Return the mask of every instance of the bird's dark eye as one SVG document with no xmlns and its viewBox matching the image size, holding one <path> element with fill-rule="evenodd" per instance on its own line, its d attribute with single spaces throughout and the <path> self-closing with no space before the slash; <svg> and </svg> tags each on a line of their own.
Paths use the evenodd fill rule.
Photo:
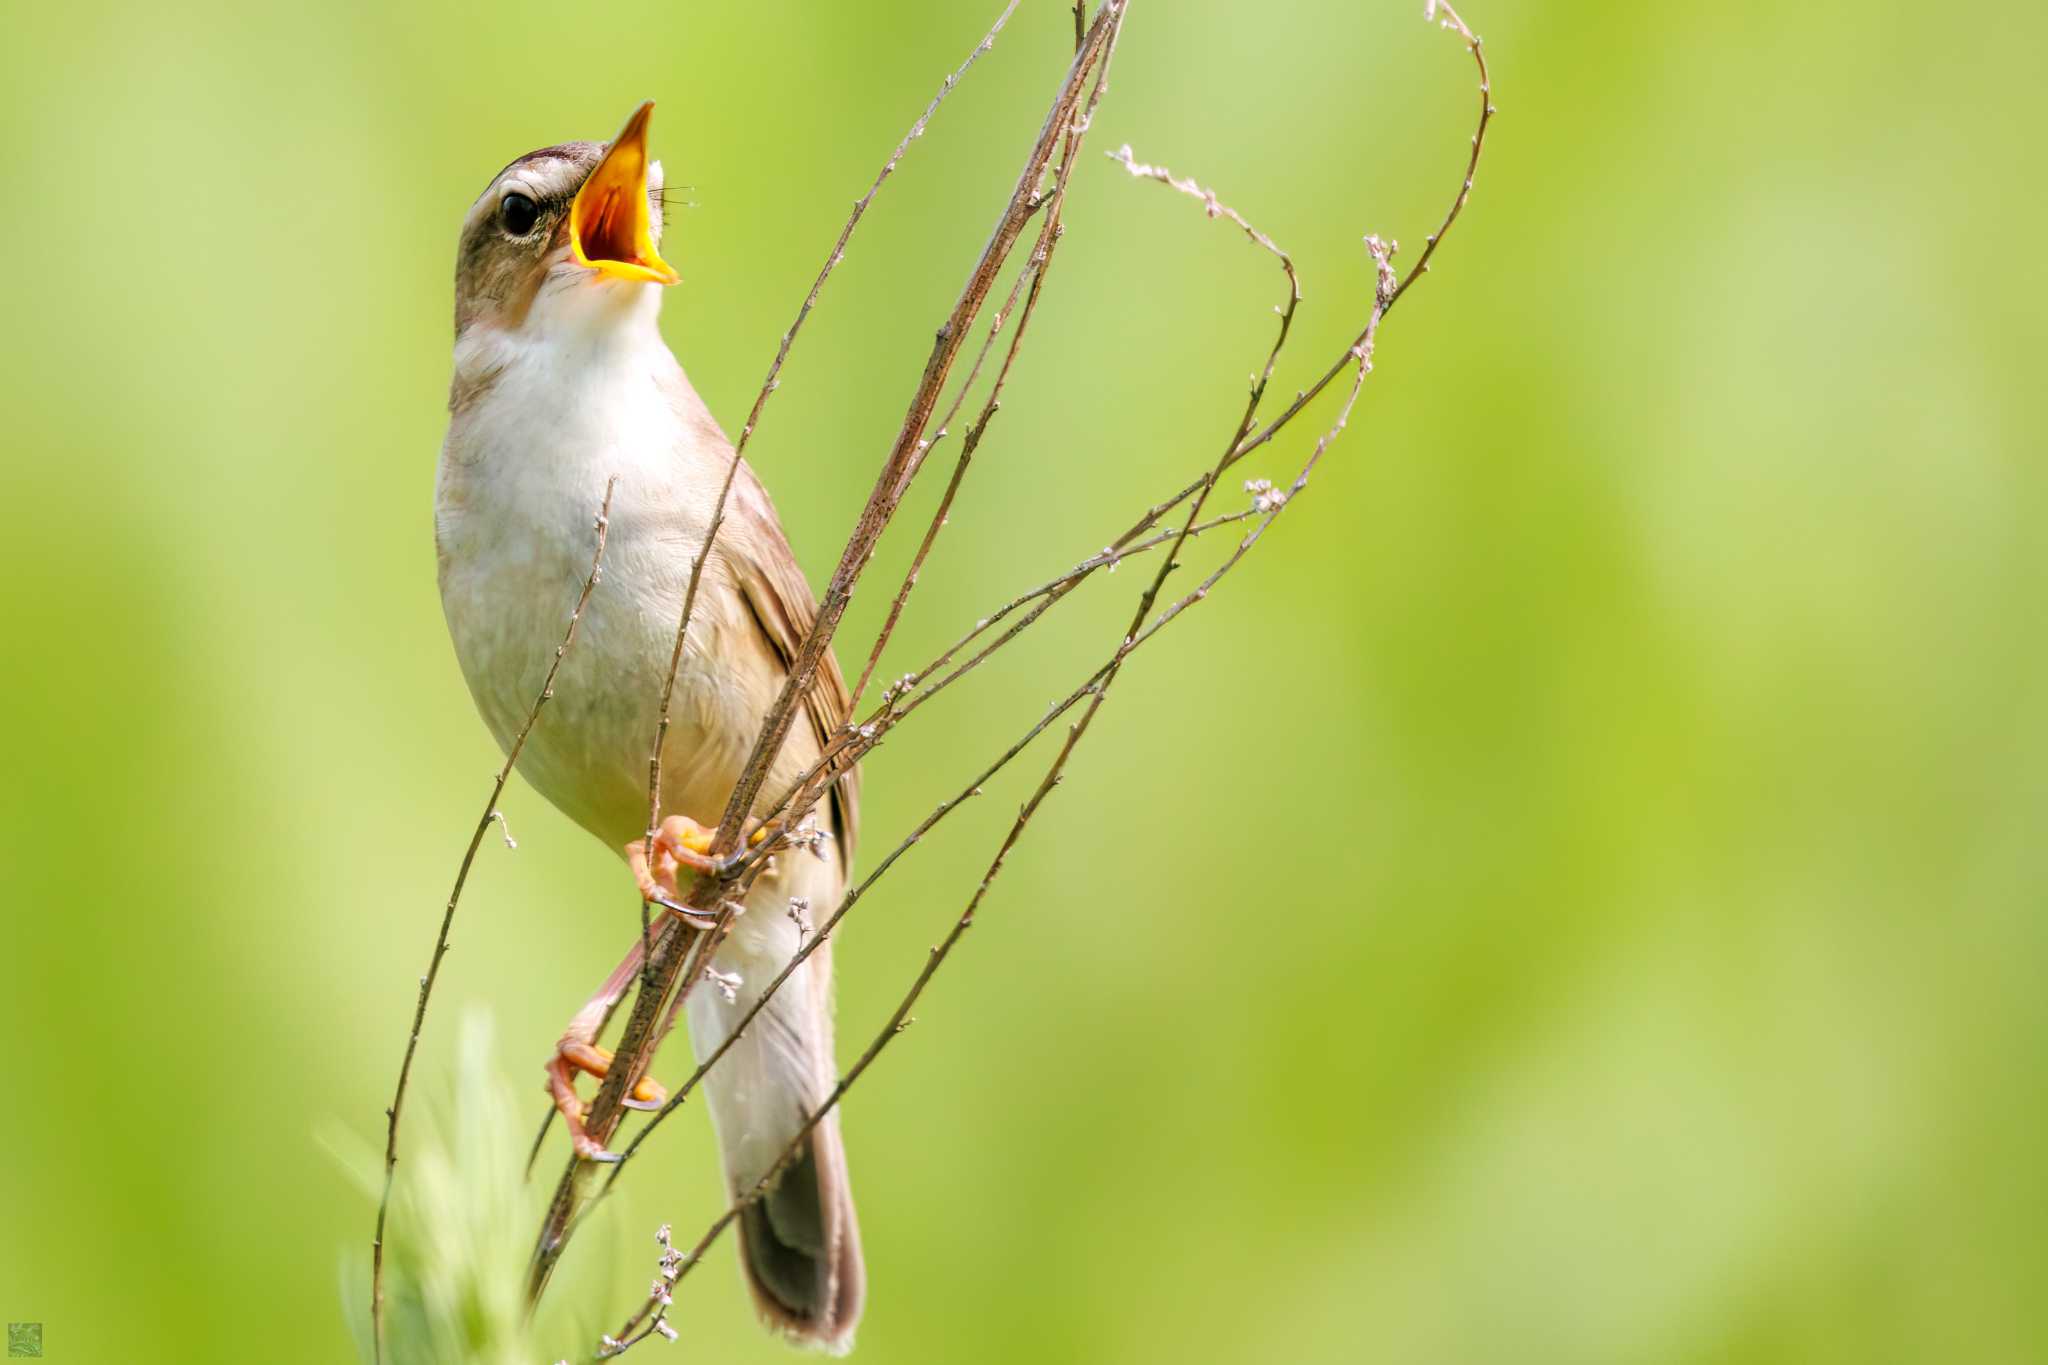
<svg viewBox="0 0 2048 1365">
<path fill-rule="evenodd" d="M 539 209 L 535 201 L 524 194 L 515 192 L 505 195 L 501 202 L 501 221 L 506 231 L 512 236 L 523 237 L 533 230 L 537 222 Z"/>
</svg>

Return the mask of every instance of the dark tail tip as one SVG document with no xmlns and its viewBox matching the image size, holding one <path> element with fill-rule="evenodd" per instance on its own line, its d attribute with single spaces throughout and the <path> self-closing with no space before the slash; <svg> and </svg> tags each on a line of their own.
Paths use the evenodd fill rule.
<svg viewBox="0 0 2048 1365">
<path fill-rule="evenodd" d="M 739 1225 L 743 1265 L 757 1304 L 770 1323 L 803 1343 L 839 1354 L 850 1348 L 864 1301 L 865 1274 L 837 1127 L 829 1121 L 814 1131 L 810 1145 L 765 1197 L 742 1212 Z"/>
</svg>

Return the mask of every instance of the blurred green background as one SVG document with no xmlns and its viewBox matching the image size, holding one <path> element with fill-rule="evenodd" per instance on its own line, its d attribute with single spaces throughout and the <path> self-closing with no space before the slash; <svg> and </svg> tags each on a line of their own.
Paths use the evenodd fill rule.
<svg viewBox="0 0 2048 1365">
<path fill-rule="evenodd" d="M 845 1117 L 873 1284 L 859 1355 L 879 1361 L 2011 1361 L 2048 1359 L 2043 1159 L 2048 747 L 2040 373 L 2045 346 L 2038 6 L 1960 16 L 1913 3 L 1472 4 L 1503 110 L 1469 215 L 1385 331 L 1366 400 L 1309 491 L 1224 589 L 1135 662 L 977 927 Z M 339 1284 L 362 1277 L 372 1209 L 329 1146 L 374 1145 L 439 906 L 497 760 L 444 641 L 429 526 L 459 219 L 496 168 L 535 145 L 610 134 L 638 99 L 656 98 L 655 149 L 698 205 L 672 218 L 666 332 L 717 414 L 734 429 L 847 207 L 997 4 L 147 6 L 80 3 L 11 9 L 0 56 L 12 260 L 0 347 L 0 555 L 9 722 L 0 727 L 0 1018 L 10 1062 L 0 1135 L 0 1318 L 43 1321 L 52 1361 L 353 1360 Z M 1475 101 L 1469 60 L 1408 1 L 1141 4 L 1134 8 L 1033 341 L 913 610 L 898 662 L 1097 547 L 1220 447 L 1268 337 L 1278 275 L 1223 224 L 1096 156 L 1122 144 L 1215 186 L 1297 255 L 1308 287 L 1289 393 L 1345 344 L 1371 288 L 1363 232 L 1421 245 L 1456 183 Z M 821 582 L 1064 65 L 1072 17 L 1057 0 L 1029 0 L 882 196 L 800 347 L 753 450 L 814 582 Z M 448 1090 L 464 1010 L 490 1018 L 521 1126 L 540 1114 L 539 1061 L 638 923 L 613 857 L 516 784 L 505 805 L 520 848 L 485 844 L 423 1051 L 421 1104 Z M 1103 577 L 1026 649 L 904 730 L 869 768 L 867 861 L 1103 652 L 1140 582 Z M 1012 781 L 908 860 L 840 941 L 842 1056 L 869 1037 L 960 904 L 1022 789 Z M 718 1205 L 706 1123 L 678 1120 L 581 1254 L 594 1320 L 625 1315 L 663 1219 L 692 1236 Z M 680 1300 L 691 1359 L 786 1360 L 752 1322 L 725 1244 Z M 873 626 L 903 547 L 891 547 L 844 638 Z M 1314 425 L 1242 473 L 1287 478 Z"/>
</svg>

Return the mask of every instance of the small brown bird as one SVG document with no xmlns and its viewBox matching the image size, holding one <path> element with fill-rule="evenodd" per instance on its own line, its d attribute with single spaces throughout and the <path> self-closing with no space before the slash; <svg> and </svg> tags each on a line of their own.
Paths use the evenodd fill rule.
<svg viewBox="0 0 2048 1365">
<path fill-rule="evenodd" d="M 591 519 L 608 480 L 616 476 L 602 580 L 556 681 L 554 701 L 524 747 L 518 770 L 545 798 L 627 860 L 645 893 L 673 890 L 674 868 L 702 862 L 706 830 L 721 814 L 817 606 L 763 486 L 743 463 L 704 573 L 675 687 L 656 869 L 645 866 L 646 764 L 690 566 L 703 544 L 733 449 L 660 336 L 656 322 L 664 288 L 679 278 L 659 254 L 661 169 L 646 156 L 650 105 L 642 105 L 612 144 L 566 143 L 523 155 L 495 177 L 464 220 L 457 263 L 452 415 L 436 478 L 436 533 L 442 601 L 458 658 L 480 713 L 502 747 L 511 744 L 541 683 L 591 559 Z M 840 1352 L 850 1346 L 866 1282 L 836 1111 L 810 1132 L 807 1152 L 739 1222 L 745 1275 L 765 1319 L 805 1343 Z M 705 1082 L 730 1191 L 751 1190 L 834 1084 L 830 947 L 821 947 L 790 978 Z M 822 915 L 838 903 L 853 853 L 858 787 L 849 772 L 818 809 L 821 857 L 785 853 L 756 884 L 712 965 L 720 976 L 689 996 L 688 1029 L 699 1060 L 716 1048 L 802 943 L 804 903 Z M 611 1159 L 583 1128 L 575 1072 L 603 1076 L 611 1056 L 594 1044 L 600 1024 L 642 961 L 637 924 L 631 953 L 571 1023 L 547 1067 L 549 1086 L 581 1157 Z M 843 676 L 829 655 L 767 783 L 784 791 L 812 764 L 849 707 Z M 659 1103 L 660 1087 L 643 1081 L 634 1102 Z"/>
</svg>

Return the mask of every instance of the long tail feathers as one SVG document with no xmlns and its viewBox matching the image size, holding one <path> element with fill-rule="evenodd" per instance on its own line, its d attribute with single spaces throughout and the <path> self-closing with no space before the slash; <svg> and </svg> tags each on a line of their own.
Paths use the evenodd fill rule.
<svg viewBox="0 0 2048 1365">
<path fill-rule="evenodd" d="M 851 1348 L 867 1286 L 837 1111 L 811 1129 L 801 1153 L 760 1200 L 744 1209 L 738 1221 L 742 1268 L 756 1303 L 767 1323 L 803 1344 L 839 1355 Z M 829 949 L 822 949 L 787 982 L 705 1080 L 730 1192 L 743 1198 L 782 1154 L 808 1114 L 830 1093 L 833 1082 Z M 771 965 L 730 943 L 716 961 L 745 981 L 731 1001 L 712 990 L 694 991 L 689 1001 L 690 1031 L 700 1059 L 721 1041 L 752 1002 L 753 982 L 771 979 Z"/>
</svg>

